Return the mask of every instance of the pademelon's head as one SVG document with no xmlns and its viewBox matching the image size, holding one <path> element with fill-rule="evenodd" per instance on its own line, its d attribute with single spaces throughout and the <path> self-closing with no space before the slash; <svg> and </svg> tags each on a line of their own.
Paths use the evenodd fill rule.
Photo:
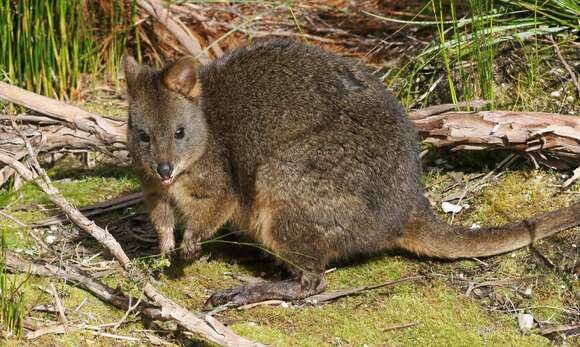
<svg viewBox="0 0 580 347">
<path fill-rule="evenodd" d="M 205 151 L 208 137 L 207 128 L 201 109 L 200 101 L 201 85 L 198 77 L 200 66 L 194 57 L 186 56 L 160 69 L 155 69 L 141 65 L 125 53 L 123 60 L 129 105 L 128 130 L 128 145 L 136 167 L 151 179 L 157 180 L 167 186 L 192 163 L 199 159 Z"/>
</svg>

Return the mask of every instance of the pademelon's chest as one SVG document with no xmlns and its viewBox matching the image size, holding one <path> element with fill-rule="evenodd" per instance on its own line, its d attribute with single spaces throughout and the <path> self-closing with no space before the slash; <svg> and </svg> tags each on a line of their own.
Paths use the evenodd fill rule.
<svg viewBox="0 0 580 347">
<path fill-rule="evenodd" d="M 204 176 L 188 175 L 187 174 L 179 177 L 169 188 L 167 192 L 168 196 L 175 206 L 183 212 L 191 208 L 192 203 L 198 202 L 207 199 L 211 196 L 208 185 L 204 183 Z"/>
</svg>

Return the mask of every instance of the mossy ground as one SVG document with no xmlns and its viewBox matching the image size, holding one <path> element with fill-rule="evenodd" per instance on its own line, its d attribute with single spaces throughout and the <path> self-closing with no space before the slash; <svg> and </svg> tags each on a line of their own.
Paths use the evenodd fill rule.
<svg viewBox="0 0 580 347">
<path fill-rule="evenodd" d="M 325 345 L 347 346 L 418 345 L 508 345 L 527 346 L 550 345 L 550 340 L 537 334 L 520 332 L 513 314 L 497 303 L 497 296 L 511 302 L 517 309 L 533 314 L 538 321 L 565 323 L 571 320 L 559 309 L 578 306 L 577 296 L 580 289 L 570 272 L 556 272 L 546 266 L 527 248 L 484 260 L 486 265 L 473 260 L 450 262 L 433 261 L 395 254 L 363 259 L 342 266 L 327 275 L 329 289 L 348 288 L 379 283 L 422 273 L 424 279 L 341 299 L 328 305 L 309 307 L 259 307 L 248 310 L 230 310 L 218 315 L 221 320 L 229 324 L 234 331 L 250 339 L 277 346 L 302 346 Z M 559 179 L 556 173 L 545 170 L 523 169 L 505 172 L 498 178 L 493 179 L 469 202 L 471 208 L 456 217 L 454 223 L 502 224 L 565 205 L 579 198 L 580 185 L 576 185 L 567 193 L 558 193 L 556 184 Z M 233 246 L 206 247 L 206 258 L 189 265 L 175 265 L 159 278 L 158 285 L 169 297 L 196 312 L 212 291 L 241 283 L 223 274 L 227 272 L 254 275 L 276 272 L 277 268 L 268 261 L 245 265 L 215 257 L 214 253 L 227 253 Z M 129 170 L 103 165 L 91 170 L 72 166 L 73 162 L 65 162 L 49 171 L 56 185 L 71 202 L 80 207 L 121 195 L 138 187 Z M 69 322 L 96 326 L 118 321 L 124 313 L 101 302 L 86 292 L 66 284 L 56 278 L 33 278 L 25 287 L 28 308 L 53 302 L 53 298 L 42 290 L 52 283 L 61 289 L 65 307 L 72 311 L 84 300 L 88 300 L 79 311 L 69 315 Z M 41 192 L 29 185 L 15 192 L 3 191 L 0 195 L 0 205 L 4 211 L 27 223 L 39 220 L 56 212 Z M 492 279 L 524 278 L 535 277 L 526 284 L 532 287 L 532 296 L 528 298 L 509 287 L 496 289 L 493 296 L 478 299 L 464 295 L 469 283 Z M 30 344 L 41 346 L 79 345 L 112 346 L 132 343 L 93 335 L 88 330 L 60 335 L 46 335 Z M 578 227 L 539 243 L 537 247 L 548 258 L 559 257 L 558 252 L 570 249 L 570 242 L 578 242 Z M 25 250 L 33 244 L 25 230 L 6 220 L 1 220 L 0 227 L 7 237 L 8 248 Z M 429 192 L 436 195 L 458 176 L 441 170 L 432 170 L 424 176 Z M 138 319 L 130 317 L 129 322 L 118 329 L 115 334 L 143 337 L 145 327 Z M 124 283 L 124 279 L 113 273 L 104 280 L 112 286 Z M 32 313 L 37 320 L 55 320 L 55 315 L 48 313 Z M 407 323 L 418 323 L 410 328 L 385 331 L 390 327 Z M 179 343 L 191 346 L 195 341 L 181 339 Z M 19 345 L 23 341 L 9 340 L 7 345 Z M 41 237 L 47 236 L 40 230 L 34 230 Z M 106 225 L 107 217 L 100 222 Z"/>
</svg>

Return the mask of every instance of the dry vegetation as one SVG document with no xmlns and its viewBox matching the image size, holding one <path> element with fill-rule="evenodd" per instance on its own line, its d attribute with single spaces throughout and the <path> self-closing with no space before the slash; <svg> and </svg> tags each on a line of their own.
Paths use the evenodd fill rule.
<svg viewBox="0 0 580 347">
<path fill-rule="evenodd" d="M 506 15 L 516 24 L 532 21 L 520 30 L 505 32 L 516 39 L 493 43 L 493 56 L 486 56 L 486 41 L 471 43 L 484 50 L 471 54 L 458 53 L 457 47 L 441 48 L 454 37 L 443 36 L 468 30 L 461 21 L 490 2 L 472 1 L 450 8 L 450 2 L 321 0 L 286 2 L 258 1 L 179 1 L 165 7 L 209 58 L 217 58 L 226 51 L 261 36 L 276 35 L 312 43 L 356 60 L 384 80 L 385 86 L 397 94 L 408 109 L 490 96 L 484 88 L 493 88 L 493 108 L 514 111 L 552 112 L 572 116 L 580 112 L 579 92 L 572 78 L 580 67 L 577 20 L 570 20 L 564 10 L 556 25 L 544 13 L 554 17 L 553 9 Z M 573 228 L 525 249 L 492 258 L 445 262 L 421 259 L 405 254 L 390 254 L 336 265 L 327 275 L 330 291 L 363 287 L 409 277 L 420 279 L 357 293 L 324 303 L 280 303 L 212 312 L 213 316 L 244 338 L 275 346 L 490 345 L 534 346 L 555 344 L 574 345 L 580 332 L 579 228 Z M 425 181 L 432 204 L 449 223 L 494 225 L 517 220 L 580 200 L 580 182 L 568 181 L 574 168 L 580 166 L 578 156 L 566 161 L 566 167 L 552 157 L 533 156 L 517 151 L 443 151 L 423 142 Z M 0 343 L 10 346 L 76 345 L 204 345 L 209 343 L 170 320 L 155 322 L 137 310 L 128 313 L 103 301 L 73 280 L 55 276 L 29 276 L 26 270 L 10 274 L 0 265 Z M 118 59 L 125 46 L 143 61 L 157 65 L 198 48 L 185 45 L 142 4 L 156 1 L 119 2 L 91 1 L 78 3 L 94 13 L 93 23 L 99 34 L 91 48 L 93 60 L 71 72 L 60 64 L 60 75 L 38 75 L 20 81 L 16 72 L 33 73 L 21 64 L 50 64 L 55 57 L 27 56 L 10 68 L 6 53 L 0 60 L 0 79 L 49 96 L 64 99 L 88 111 L 124 119 L 126 111 L 122 80 L 118 75 Z M 139 271 L 150 276 L 150 283 L 181 306 L 198 313 L 212 291 L 260 277 L 277 278 L 284 275 L 268 253 L 250 241 L 231 234 L 227 228 L 204 245 L 204 259 L 192 264 L 173 263 L 170 267 L 158 254 L 156 239 L 142 207 L 135 198 L 113 211 L 107 211 L 108 204 L 95 206 L 95 222 L 113 234 Z M 141 284 L 132 280 L 114 258 L 83 230 L 63 220 L 46 220 L 62 213 L 35 185 L 14 177 L 5 180 L 6 168 L 2 167 L 0 196 L 2 249 L 28 261 L 78 269 L 86 275 L 135 298 L 143 297 Z M 122 154 L 106 155 L 93 145 L 72 149 L 59 146 L 39 156 L 55 186 L 73 206 L 83 208 L 129 195 L 139 188 Z M 14 113 L 45 117 L 9 103 L 1 105 L 8 122 L 2 124 L 7 135 Z M 511 24 L 510 22 L 478 22 L 480 33 Z M 443 201 L 465 207 L 457 214 L 443 213 Z M 3 152 L 14 151 L 14 138 L 0 137 Z M 67 327 L 38 337 L 33 335 L 55 325 Z M 546 28 L 563 28 L 527 36 L 518 34 Z M 15 1 L 0 0 L 0 16 Z M 433 47 L 440 47 L 433 59 L 423 54 Z M 533 329 L 525 329 L 525 318 L 532 317 Z M 483 77 L 491 76 L 491 86 L 479 83 Z M 6 44 L 8 33 L 0 31 L 0 40 Z M 32 51 L 22 40 L 17 49 Z M 26 163 L 27 153 L 24 149 L 19 158 Z M 62 82 L 49 87 L 54 76 Z M 502 37 L 499 28 L 490 38 Z M 75 39 L 84 42 L 84 30 Z M 67 1 L 53 1 L 55 8 Z M 75 56 L 72 44 L 68 54 Z"/>
</svg>

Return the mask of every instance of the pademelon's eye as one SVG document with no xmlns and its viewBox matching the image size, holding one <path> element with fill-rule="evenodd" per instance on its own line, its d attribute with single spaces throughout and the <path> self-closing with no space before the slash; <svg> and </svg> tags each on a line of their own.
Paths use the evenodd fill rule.
<svg viewBox="0 0 580 347">
<path fill-rule="evenodd" d="M 150 136 L 146 133 L 144 131 L 140 131 L 139 133 L 139 137 L 140 141 L 144 142 L 145 143 L 149 143 L 150 141 Z"/>
<path fill-rule="evenodd" d="M 176 139 L 181 139 L 185 136 L 184 129 L 185 128 L 181 127 L 176 130 L 174 135 Z"/>
</svg>

